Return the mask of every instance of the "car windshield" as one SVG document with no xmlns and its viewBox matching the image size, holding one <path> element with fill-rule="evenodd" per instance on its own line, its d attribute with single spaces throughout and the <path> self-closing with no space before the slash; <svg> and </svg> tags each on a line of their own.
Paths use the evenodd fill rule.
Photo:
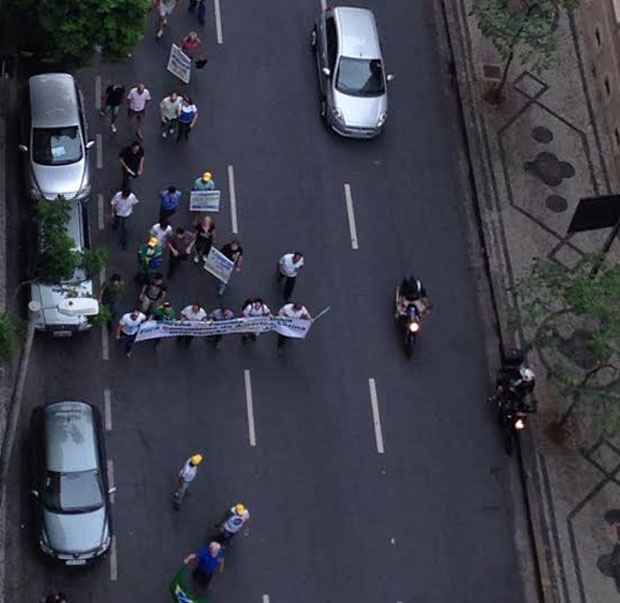
<svg viewBox="0 0 620 603">
<path fill-rule="evenodd" d="M 64 165 L 76 162 L 82 158 L 82 148 L 79 134 L 79 130 L 77 126 L 60 128 L 35 128 L 33 131 L 33 159 L 35 163 L 52 166 Z"/>
<path fill-rule="evenodd" d="M 103 499 L 101 483 L 97 470 L 86 471 L 66 473 L 48 472 L 45 481 L 43 495 L 44 506 L 49 510 L 62 513 L 77 513 L 93 511 L 103 506 Z"/>
<path fill-rule="evenodd" d="M 344 94 L 356 96 L 368 97 L 379 96 L 385 93 L 385 89 L 382 64 L 380 60 L 376 59 L 371 60 L 342 57 L 339 63 L 336 81 L 336 89 Z"/>
</svg>

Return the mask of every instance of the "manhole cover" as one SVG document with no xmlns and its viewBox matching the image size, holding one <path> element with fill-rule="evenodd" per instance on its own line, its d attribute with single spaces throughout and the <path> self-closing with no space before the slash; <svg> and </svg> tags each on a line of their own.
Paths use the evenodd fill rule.
<svg viewBox="0 0 620 603">
<path fill-rule="evenodd" d="M 560 213 L 565 212 L 568 206 L 568 203 L 566 199 L 558 195 L 552 195 L 547 198 L 545 203 L 547 208 L 555 213 Z"/>
<path fill-rule="evenodd" d="M 547 128 L 540 126 L 532 129 L 532 136 L 537 142 L 544 143 L 550 143 L 553 139 L 553 133 Z"/>
</svg>

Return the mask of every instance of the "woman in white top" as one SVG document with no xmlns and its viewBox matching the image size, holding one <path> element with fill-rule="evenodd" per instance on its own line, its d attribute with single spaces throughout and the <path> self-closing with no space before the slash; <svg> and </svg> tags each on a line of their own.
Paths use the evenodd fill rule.
<svg viewBox="0 0 620 603">
<path fill-rule="evenodd" d="M 157 238 L 162 248 L 165 248 L 168 240 L 172 236 L 173 232 L 172 226 L 168 222 L 165 218 L 151 227 L 150 232 L 151 235 Z"/>
</svg>

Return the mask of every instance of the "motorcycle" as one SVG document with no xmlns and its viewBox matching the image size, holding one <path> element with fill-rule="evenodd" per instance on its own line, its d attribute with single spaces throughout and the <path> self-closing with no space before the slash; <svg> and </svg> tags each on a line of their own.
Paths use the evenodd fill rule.
<svg viewBox="0 0 620 603">
<path fill-rule="evenodd" d="M 515 403 L 501 397 L 496 399 L 498 415 L 498 422 L 504 434 L 504 444 L 505 450 L 508 455 L 512 455 L 514 441 L 517 439 L 519 433 L 525 429 L 527 424 L 528 414 L 536 411 L 524 406 L 515 407 Z"/>
<path fill-rule="evenodd" d="M 409 303 L 403 313 L 400 302 L 401 298 L 400 293 L 400 287 L 397 286 L 395 302 L 396 311 L 395 315 L 398 326 L 401 331 L 405 353 L 409 359 L 413 356 L 417 335 L 421 327 L 421 313 L 415 302 Z"/>
</svg>

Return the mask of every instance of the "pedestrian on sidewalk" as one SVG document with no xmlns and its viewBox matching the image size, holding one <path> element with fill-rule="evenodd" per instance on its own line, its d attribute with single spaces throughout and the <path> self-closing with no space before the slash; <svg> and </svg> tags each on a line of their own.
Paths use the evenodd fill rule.
<svg viewBox="0 0 620 603">
<path fill-rule="evenodd" d="M 175 133 L 177 128 L 178 116 L 181 107 L 182 101 L 181 97 L 173 90 L 169 95 L 162 99 L 160 103 L 161 133 L 162 138 L 166 139 L 168 135 L 173 136 Z"/>
<path fill-rule="evenodd" d="M 311 316 L 307 309 L 304 305 L 297 303 L 287 303 L 278 311 L 278 316 L 288 318 L 311 320 Z M 284 335 L 278 333 L 277 344 L 277 351 L 280 355 L 283 353 L 285 344 L 287 343 L 290 338 Z"/>
<path fill-rule="evenodd" d="M 188 490 L 190 484 L 196 477 L 199 465 L 203 462 L 203 454 L 194 454 L 189 458 L 179 470 L 177 474 L 177 488 L 173 495 L 173 499 L 174 505 L 177 510 L 180 509 L 181 504 Z"/>
<path fill-rule="evenodd" d="M 207 171 L 199 177 L 195 179 L 193 185 L 192 190 L 197 191 L 207 191 L 214 190 L 216 186 L 211 172 Z"/>
<path fill-rule="evenodd" d="M 172 305 L 169 301 L 165 301 L 164 303 L 153 311 L 151 318 L 157 322 L 170 322 L 176 320 L 176 313 Z M 154 339 L 154 349 L 157 350 L 160 344 L 162 338 L 161 337 Z"/>
<path fill-rule="evenodd" d="M 213 541 L 207 546 L 201 549 L 196 553 L 189 554 L 184 560 L 184 564 L 194 566 L 193 577 L 202 589 L 207 589 L 213 577 L 218 570 L 222 571 L 224 560 L 224 548 L 217 542 Z"/>
<path fill-rule="evenodd" d="M 227 320 L 231 320 L 235 318 L 234 312 L 230 309 L 222 307 L 219 307 L 212 311 L 209 316 L 209 320 L 216 322 Z M 211 337 L 215 349 L 219 349 L 223 335 L 219 334 Z"/>
<path fill-rule="evenodd" d="M 138 297 L 138 307 L 145 315 L 150 316 L 158 307 L 164 303 L 167 293 L 167 286 L 164 281 L 161 273 L 157 271 L 142 287 Z"/>
<path fill-rule="evenodd" d="M 195 244 L 194 247 L 194 258 L 193 260 L 195 264 L 204 264 L 215 238 L 215 221 L 211 216 L 205 215 L 198 215 L 194 223 Z"/>
<path fill-rule="evenodd" d="M 134 141 L 128 146 L 123 148 L 119 154 L 119 157 L 122 169 L 122 183 L 121 188 L 130 188 L 129 183 L 131 178 L 137 178 L 142 176 L 144 167 L 144 150 L 138 141 Z"/>
<path fill-rule="evenodd" d="M 112 208 L 113 217 L 112 228 L 119 231 L 120 237 L 120 245 L 123 250 L 127 250 L 128 238 L 128 222 L 129 218 L 133 212 L 133 208 L 139 201 L 135 195 L 130 190 L 127 186 L 113 196 L 110 203 Z"/>
<path fill-rule="evenodd" d="M 199 303 L 194 303 L 187 306 L 181 311 L 180 316 L 181 320 L 193 322 L 198 322 L 207 320 L 207 312 L 201 307 Z M 192 334 L 185 336 L 179 336 L 178 341 L 188 347 L 191 345 L 193 338 Z"/>
<path fill-rule="evenodd" d="M 178 122 L 178 127 L 177 142 L 180 142 L 183 137 L 188 142 L 190 132 L 195 126 L 198 116 L 198 109 L 189 96 L 184 96 L 181 107 L 179 111 Z"/>
<path fill-rule="evenodd" d="M 206 9 L 205 0 L 189 0 L 188 8 L 188 12 L 196 12 L 196 16 L 198 21 L 201 27 L 204 27 L 206 20 Z"/>
<path fill-rule="evenodd" d="M 138 250 L 138 272 L 135 281 L 141 286 L 149 282 L 151 275 L 160 269 L 163 261 L 163 250 L 157 238 L 149 235 L 147 241 L 140 246 Z"/>
<path fill-rule="evenodd" d="M 125 97 L 125 87 L 120 84 L 111 84 L 106 89 L 102 97 L 102 108 L 100 111 L 100 115 L 109 119 L 111 130 L 113 133 L 117 133 L 116 122 L 120 107 Z"/>
<path fill-rule="evenodd" d="M 175 11 L 177 4 L 177 0 L 153 0 L 153 6 L 157 12 L 158 20 L 156 34 L 156 39 L 158 40 L 162 38 L 166 25 L 167 27 L 168 18 Z"/>
<path fill-rule="evenodd" d="M 188 260 L 192 252 L 195 242 L 195 236 L 180 226 L 176 228 L 175 233 L 167 242 L 167 247 L 169 254 L 169 260 L 167 278 L 170 279 L 178 267 L 180 263 Z"/>
<path fill-rule="evenodd" d="M 271 311 L 261 298 L 254 298 L 246 300 L 242 307 L 242 315 L 244 318 L 265 317 L 272 317 Z M 257 333 L 242 333 L 242 343 L 246 343 L 249 341 L 255 342 L 257 339 Z"/>
<path fill-rule="evenodd" d="M 130 122 L 135 121 L 136 123 L 136 135 L 139 140 L 143 140 L 142 125 L 145 117 L 147 105 L 151 100 L 151 96 L 149 90 L 146 88 L 144 83 L 140 82 L 135 87 L 131 88 L 127 96 L 128 104 L 128 118 Z"/>
<path fill-rule="evenodd" d="M 162 248 L 166 249 L 168 241 L 169 241 L 173 234 L 173 230 L 172 226 L 168 223 L 168 218 L 163 218 L 157 223 L 156 223 L 151 227 L 150 232 L 151 235 L 157 238 Z"/>
<path fill-rule="evenodd" d="M 118 314 L 118 303 L 123 294 L 125 289 L 125 285 L 120 274 L 114 273 L 110 278 L 103 286 L 99 295 L 99 302 L 105 309 L 107 328 L 111 333 L 113 323 L 116 322 Z"/>
<path fill-rule="evenodd" d="M 117 326 L 116 339 L 124 345 L 124 351 L 127 358 L 131 357 L 133 344 L 140 328 L 140 325 L 146 320 L 146 316 L 137 308 L 123 315 L 120 320 Z"/>
<path fill-rule="evenodd" d="M 160 207 L 159 218 L 160 222 L 165 219 L 168 219 L 176 212 L 183 194 L 177 190 L 175 186 L 171 185 L 166 189 L 160 192 Z"/>
<path fill-rule="evenodd" d="M 295 252 L 285 254 L 279 259 L 276 271 L 278 282 L 281 282 L 283 278 L 285 280 L 283 292 L 283 297 L 285 301 L 289 300 L 295 287 L 296 279 L 299 272 L 304 265 L 304 259 L 302 253 L 297 251 Z"/>
<path fill-rule="evenodd" d="M 223 255 L 233 262 L 233 268 L 235 272 L 240 272 L 243 260 L 243 249 L 238 239 L 234 239 L 223 246 L 220 250 Z M 227 283 L 217 280 L 217 291 L 219 296 L 223 295 L 230 281 Z M 232 272 L 231 277 L 232 279 Z"/>
</svg>

